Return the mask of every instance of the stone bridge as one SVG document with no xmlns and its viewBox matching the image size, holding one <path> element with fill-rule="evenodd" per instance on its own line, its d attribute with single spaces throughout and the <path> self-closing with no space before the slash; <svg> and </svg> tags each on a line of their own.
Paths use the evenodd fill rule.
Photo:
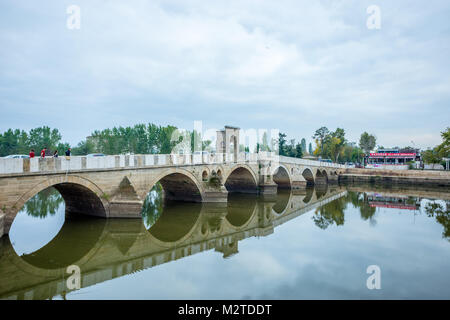
<svg viewBox="0 0 450 320">
<path fill-rule="evenodd" d="M 227 127 L 218 133 L 217 148 L 221 153 L 214 153 L 154 155 L 120 155 L 100 157 L 71 157 L 68 161 L 65 157 L 53 158 L 11 159 L 0 159 L 0 235 L 7 234 L 16 215 L 28 200 L 44 189 L 51 187 L 56 188 L 65 200 L 67 213 L 79 213 L 107 218 L 140 218 L 142 205 L 149 191 L 159 182 L 163 187 L 165 199 L 193 202 L 226 202 L 228 193 L 258 193 L 268 196 L 276 194 L 278 188 L 291 189 L 303 189 L 308 185 L 321 185 L 338 179 L 339 171 L 344 169 L 343 165 L 279 156 L 270 152 L 252 153 L 237 153 L 236 143 L 239 139 L 239 129 L 231 127 Z"/>
<path fill-rule="evenodd" d="M 281 192 L 275 201 L 248 196 L 237 205 L 232 199 L 228 204 L 218 203 L 198 203 L 182 204 L 182 211 L 169 207 L 148 231 L 140 219 L 130 219 L 124 220 L 110 219 L 68 220 L 54 239 L 42 248 L 32 253 L 19 257 L 14 250 L 7 236 L 0 239 L 0 299 L 46 299 L 69 293 L 66 282 L 70 274 L 66 272 L 69 265 L 77 265 L 81 271 L 81 287 L 86 287 L 208 250 L 214 250 L 222 254 L 224 258 L 238 253 L 238 242 L 249 237 L 270 235 L 276 227 L 318 207 L 346 195 L 347 191 L 337 186 L 322 186 L 293 192 Z M 183 215 L 183 227 L 179 227 L 180 215 Z M 176 233 L 166 231 L 177 229 Z M 76 236 L 83 233 L 82 239 Z M 75 248 L 72 243 L 78 243 Z"/>
</svg>

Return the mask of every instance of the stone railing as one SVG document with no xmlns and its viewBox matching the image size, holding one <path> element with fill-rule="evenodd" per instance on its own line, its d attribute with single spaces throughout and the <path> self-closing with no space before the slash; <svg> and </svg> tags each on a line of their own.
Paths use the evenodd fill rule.
<svg viewBox="0 0 450 320">
<path fill-rule="evenodd" d="M 211 153 L 199 154 L 188 154 L 184 155 L 174 154 L 121 155 L 115 155 L 98 157 L 76 156 L 72 156 L 69 161 L 63 156 L 56 158 L 51 157 L 41 158 L 37 157 L 29 159 L 10 159 L 0 158 L 0 175 L 4 174 L 37 173 L 53 173 L 74 171 L 131 168 L 137 168 L 157 166 L 177 166 L 207 164 L 254 163 L 265 160 L 277 163 L 278 162 L 308 166 L 332 167 L 339 168 L 345 168 L 345 166 L 336 164 L 302 159 L 279 156 L 269 152 L 251 153 L 240 152 L 236 162 L 234 158 L 234 154 Z"/>
<path fill-rule="evenodd" d="M 279 156 L 279 162 L 283 163 L 298 164 L 296 165 L 310 166 L 323 167 L 338 168 L 343 169 L 347 167 L 344 165 L 339 164 L 313 160 L 308 160 L 299 158 L 295 158 L 283 156 Z"/>
</svg>

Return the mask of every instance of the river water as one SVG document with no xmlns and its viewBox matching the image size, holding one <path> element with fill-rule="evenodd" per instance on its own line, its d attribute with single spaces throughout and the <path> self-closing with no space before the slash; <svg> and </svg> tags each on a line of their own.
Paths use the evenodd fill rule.
<svg viewBox="0 0 450 320">
<path fill-rule="evenodd" d="M 142 211 L 143 219 L 97 219 L 79 216 L 65 216 L 65 202 L 55 189 L 48 189 L 31 198 L 17 216 L 8 235 L 0 240 L 0 298 L 5 299 L 450 299 L 450 194 L 441 190 L 400 190 L 355 186 L 329 186 L 292 192 L 282 191 L 274 198 L 249 195 L 229 195 L 228 205 L 163 202 L 161 189 L 155 188 L 148 196 Z"/>
</svg>

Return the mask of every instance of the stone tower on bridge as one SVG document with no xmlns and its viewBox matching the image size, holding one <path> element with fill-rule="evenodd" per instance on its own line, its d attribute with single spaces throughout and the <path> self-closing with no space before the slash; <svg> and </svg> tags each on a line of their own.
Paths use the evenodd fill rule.
<svg viewBox="0 0 450 320">
<path fill-rule="evenodd" d="M 225 126 L 223 130 L 217 131 L 216 148 L 216 153 L 229 154 L 234 154 L 234 162 L 238 161 L 237 160 L 237 156 L 239 151 L 239 136 L 240 128 L 231 126 Z"/>
</svg>

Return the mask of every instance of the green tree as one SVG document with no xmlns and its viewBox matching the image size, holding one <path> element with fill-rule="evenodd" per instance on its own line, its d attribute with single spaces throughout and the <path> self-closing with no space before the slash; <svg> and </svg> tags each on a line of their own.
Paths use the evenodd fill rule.
<svg viewBox="0 0 450 320">
<path fill-rule="evenodd" d="M 424 162 L 428 164 L 436 164 L 440 163 L 442 158 L 437 150 L 437 146 L 436 148 L 430 149 L 422 152 L 421 155 Z"/>
<path fill-rule="evenodd" d="M 313 154 L 312 143 L 309 143 L 308 153 L 311 155 Z"/>
<path fill-rule="evenodd" d="M 318 129 L 317 129 L 312 137 L 314 139 L 317 141 L 320 149 L 320 154 L 323 158 L 324 154 L 324 140 L 328 137 L 330 132 L 329 131 L 327 127 L 322 127 Z"/>
<path fill-rule="evenodd" d="M 304 157 L 303 156 L 303 148 L 302 144 L 299 143 L 297 144 L 295 149 L 296 153 L 295 157 L 300 158 Z"/>
<path fill-rule="evenodd" d="M 445 131 L 441 132 L 441 136 L 443 140 L 443 142 L 439 145 L 437 146 L 436 150 L 441 157 L 446 157 L 446 158 L 450 157 L 450 127 L 448 127 Z"/>
<path fill-rule="evenodd" d="M 44 127 L 40 127 L 30 130 L 29 135 L 29 145 L 30 149 L 33 149 L 37 151 L 42 149 L 45 147 L 51 151 L 55 150 L 60 142 L 61 138 L 61 134 L 59 133 L 58 129 L 51 129 L 45 125 Z"/>
<path fill-rule="evenodd" d="M 72 154 L 75 156 L 81 156 L 96 152 L 93 144 L 92 141 L 88 140 L 83 140 L 85 141 L 81 141 L 75 148 L 72 148 Z"/>
<path fill-rule="evenodd" d="M 347 141 L 346 142 L 345 135 L 345 130 L 341 128 L 337 128 L 335 131 L 330 133 L 330 137 L 327 140 L 328 145 L 327 146 L 326 145 L 329 156 L 337 163 L 342 152 Z"/>
<path fill-rule="evenodd" d="M 279 135 L 278 141 L 279 151 L 279 155 L 286 156 L 287 156 L 287 141 L 286 139 L 287 135 L 283 133 L 280 132 Z"/>
<path fill-rule="evenodd" d="M 23 154 L 23 153 L 27 154 L 29 150 L 28 149 L 28 136 L 26 132 L 22 130 L 22 131 L 18 129 L 14 130 L 10 129 L 0 135 L 0 156 L 6 156 L 12 154 Z"/>
<path fill-rule="evenodd" d="M 376 137 L 373 135 L 371 135 L 366 132 L 365 132 L 361 134 L 361 135 L 359 143 L 360 148 L 367 154 L 376 146 Z"/>
</svg>

